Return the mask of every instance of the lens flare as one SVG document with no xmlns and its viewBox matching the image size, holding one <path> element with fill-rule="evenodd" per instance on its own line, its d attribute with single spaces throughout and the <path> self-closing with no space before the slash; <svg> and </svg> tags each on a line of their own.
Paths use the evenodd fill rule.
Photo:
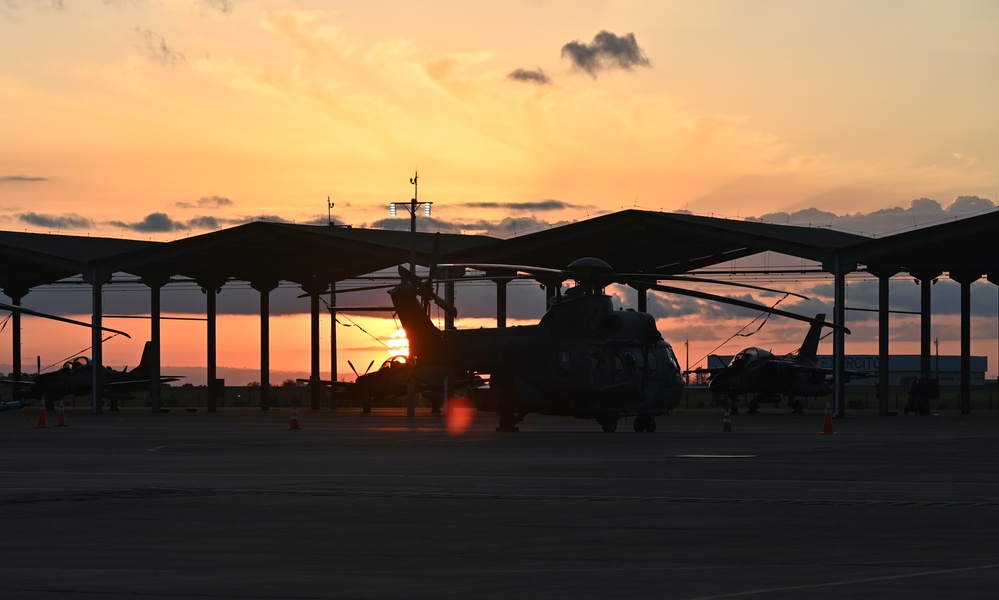
<svg viewBox="0 0 999 600">
<path fill-rule="evenodd" d="M 448 404 L 446 414 L 446 423 L 449 434 L 453 436 L 459 436 L 464 434 L 470 427 L 474 419 L 476 409 L 469 399 L 461 397 L 453 397 L 448 400 Z"/>
</svg>

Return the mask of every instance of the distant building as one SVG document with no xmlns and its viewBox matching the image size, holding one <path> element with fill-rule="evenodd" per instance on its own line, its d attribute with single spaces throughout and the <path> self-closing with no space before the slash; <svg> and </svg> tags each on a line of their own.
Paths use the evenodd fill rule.
<svg viewBox="0 0 999 600">
<path fill-rule="evenodd" d="M 889 387 L 908 387 L 913 379 L 921 376 L 920 355 L 890 355 L 889 360 Z M 959 387 L 961 383 L 961 356 L 930 356 L 930 377 L 938 380 L 941 387 Z M 844 357 L 844 369 L 851 370 L 878 372 L 880 364 L 879 355 L 849 355 Z M 975 386 L 982 386 L 986 385 L 985 375 L 988 366 L 986 356 L 970 356 L 970 385 Z M 833 356 L 818 356 L 818 365 L 825 368 L 833 368 Z M 869 380 L 852 380 L 846 385 L 876 385 L 876 377 Z"/>
</svg>

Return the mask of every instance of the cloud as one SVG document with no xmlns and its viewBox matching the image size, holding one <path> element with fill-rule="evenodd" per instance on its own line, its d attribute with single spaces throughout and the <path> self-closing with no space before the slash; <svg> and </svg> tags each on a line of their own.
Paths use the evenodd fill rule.
<svg viewBox="0 0 999 600">
<path fill-rule="evenodd" d="M 223 13 L 231 13 L 235 4 L 235 0 L 201 0 L 201 3 L 219 11 Z"/>
<path fill-rule="evenodd" d="M 453 220 L 449 221 L 441 220 L 431 217 L 419 216 L 416 222 L 417 231 L 424 232 L 435 232 L 461 234 L 487 235 L 500 238 L 507 238 L 548 229 L 569 223 L 569 221 L 550 221 L 536 218 L 532 215 L 523 217 L 506 217 L 498 222 L 483 219 L 475 220 Z M 408 231 L 411 226 L 409 218 L 398 217 L 381 219 L 367 225 L 374 228 Z"/>
<path fill-rule="evenodd" d="M 558 210 L 582 208 L 581 206 L 567 203 L 562 201 L 554 200 L 544 200 L 533 202 L 469 202 L 457 204 L 459 206 L 471 208 L 502 209 L 506 211 L 554 211 Z"/>
<path fill-rule="evenodd" d="M 517 81 L 531 82 L 546 85 L 551 83 L 551 81 L 547 74 L 541 69 L 530 70 L 519 68 L 511 72 L 507 76 L 508 78 Z"/>
<path fill-rule="evenodd" d="M 0 176 L 0 183 L 22 183 L 45 182 L 50 180 L 45 177 L 15 175 L 13 176 Z"/>
<path fill-rule="evenodd" d="M 234 202 L 227 198 L 214 195 L 200 198 L 194 203 L 182 201 L 176 202 L 175 206 L 182 208 L 221 208 L 235 205 Z"/>
<path fill-rule="evenodd" d="M 277 215 L 262 215 L 264 214 L 253 217 L 245 217 L 237 222 L 257 221 L 261 221 L 279 223 L 294 223 L 294 221 L 285 218 Z"/>
<path fill-rule="evenodd" d="M 111 225 L 144 233 L 158 233 L 187 230 L 189 227 L 172 219 L 164 213 L 150 213 L 141 221 L 132 223 L 128 223 L 120 221 L 110 221 Z"/>
<path fill-rule="evenodd" d="M 72 213 L 58 216 L 45 215 L 32 212 L 17 215 L 18 219 L 23 222 L 32 225 L 45 228 L 61 230 L 66 229 L 85 229 L 92 228 L 95 224 L 92 220 L 86 217 Z"/>
<path fill-rule="evenodd" d="M 805 209 L 789 213 L 785 212 L 766 213 L 758 217 L 747 217 L 747 221 L 806 226 L 827 227 L 848 232 L 877 237 L 941 223 L 965 216 L 969 216 L 996 209 L 996 204 L 990 200 L 976 196 L 960 196 L 946 207 L 936 200 L 928 198 L 911 199 L 908 208 L 897 207 L 876 210 L 870 213 L 860 213 L 841 215 L 815 208 Z"/>
<path fill-rule="evenodd" d="M 651 63 L 639 46 L 633 33 L 622 36 L 606 31 L 601 31 L 596 35 L 591 43 L 587 44 L 578 41 L 569 42 L 562 47 L 561 56 L 569 58 L 575 68 L 585 71 L 595 78 L 598 71 L 615 68 L 629 70 L 636 66 L 650 67 Z"/>
<path fill-rule="evenodd" d="M 139 37 L 138 48 L 141 51 L 149 58 L 165 66 L 176 66 L 186 61 L 184 54 L 176 51 L 168 47 L 163 36 L 150 30 L 136 27 L 135 31 Z"/>
<path fill-rule="evenodd" d="M 208 229 L 215 230 L 220 228 L 228 221 L 210 216 L 200 216 L 187 221 L 186 227 L 190 229 Z"/>
<path fill-rule="evenodd" d="M 996 206 L 991 200 L 975 196 L 959 196 L 951 205 L 946 208 L 946 212 L 958 214 L 969 214 L 991 210 L 995 210 Z"/>
</svg>

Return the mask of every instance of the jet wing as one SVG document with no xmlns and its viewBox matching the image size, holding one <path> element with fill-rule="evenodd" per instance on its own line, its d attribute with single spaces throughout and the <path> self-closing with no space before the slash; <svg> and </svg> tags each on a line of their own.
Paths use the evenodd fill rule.
<svg viewBox="0 0 999 600">
<path fill-rule="evenodd" d="M 154 381 L 151 379 L 128 379 L 130 380 L 113 381 L 105 382 L 101 385 L 105 388 L 111 388 L 129 386 L 137 386 L 141 384 L 148 385 Z M 183 376 L 163 376 L 159 380 L 160 384 L 176 381 L 185 377 Z"/>
<path fill-rule="evenodd" d="M 683 374 L 707 374 L 712 376 L 725 370 L 726 367 L 708 367 L 704 368 L 697 368 L 683 371 Z"/>
</svg>

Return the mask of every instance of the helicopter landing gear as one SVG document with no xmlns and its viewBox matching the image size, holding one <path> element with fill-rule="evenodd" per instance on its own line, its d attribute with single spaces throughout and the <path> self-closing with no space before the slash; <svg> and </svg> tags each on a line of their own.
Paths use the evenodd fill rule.
<svg viewBox="0 0 999 600">
<path fill-rule="evenodd" d="M 618 420 L 618 415 L 614 413 L 606 413 L 597 418 L 598 423 L 600 424 L 604 432 L 616 432 Z"/>
<path fill-rule="evenodd" d="M 497 432 L 516 432 L 520 429 L 516 427 L 516 423 L 523 419 L 518 419 L 514 412 L 510 411 L 504 411 L 499 413 L 499 425 L 496 429 Z"/>
<path fill-rule="evenodd" d="M 635 432 L 655 432 L 656 428 L 656 420 L 654 415 L 639 415 L 635 417 L 633 426 Z"/>
</svg>

